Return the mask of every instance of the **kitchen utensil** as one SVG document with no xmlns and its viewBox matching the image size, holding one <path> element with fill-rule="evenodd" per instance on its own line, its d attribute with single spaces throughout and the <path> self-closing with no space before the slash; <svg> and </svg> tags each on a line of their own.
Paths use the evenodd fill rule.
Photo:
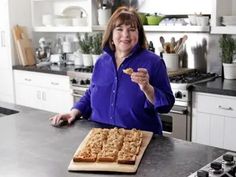
<svg viewBox="0 0 236 177">
<path fill-rule="evenodd" d="M 163 50 L 164 48 L 164 46 L 165 40 L 163 36 L 160 36 L 160 42 L 162 45 Z"/>
<path fill-rule="evenodd" d="M 173 49 L 176 45 L 175 38 L 173 37 L 171 37 L 171 44 L 173 47 Z"/>
<path fill-rule="evenodd" d="M 111 9 L 98 9 L 98 24 L 101 25 L 106 25 L 111 15 Z"/>
<path fill-rule="evenodd" d="M 71 18 L 72 20 L 72 25 L 75 26 L 86 26 L 87 24 L 87 16 L 88 16 L 86 11 L 81 7 L 77 6 L 70 6 L 66 8 L 65 8 L 62 13 L 63 15 Z"/>
<path fill-rule="evenodd" d="M 178 54 L 172 53 L 163 53 L 163 59 L 165 63 L 167 68 L 173 70 L 178 70 L 179 68 L 179 58 Z"/>
<path fill-rule="evenodd" d="M 179 47 L 182 42 L 182 38 L 180 38 L 177 42 L 177 43 L 174 49 L 175 50 L 175 54 L 176 53 Z"/>
<path fill-rule="evenodd" d="M 147 24 L 150 25 L 159 25 L 160 22 L 163 18 L 163 16 L 160 16 L 156 14 L 154 15 L 152 15 L 146 16 L 147 20 Z"/>
<path fill-rule="evenodd" d="M 144 13 L 139 12 L 138 14 L 140 18 L 143 25 L 147 25 L 147 21 L 146 14 Z"/>
<path fill-rule="evenodd" d="M 188 18 L 191 26 L 192 24 L 193 26 L 198 24 L 197 23 L 196 15 L 188 15 Z"/>
<path fill-rule="evenodd" d="M 19 58 L 21 64 L 24 66 L 30 65 L 30 66 L 35 64 L 36 63 L 33 49 L 32 44 L 32 42 L 28 37 L 26 30 L 26 28 L 18 25 L 17 24 L 14 28 L 13 26 L 13 35 L 16 46 L 17 54 Z"/>
<path fill-rule="evenodd" d="M 55 25 L 58 26 L 72 26 L 72 18 L 68 16 L 56 16 L 55 20 L 54 21 Z"/>
<path fill-rule="evenodd" d="M 182 39 L 182 41 L 176 52 L 178 55 L 180 53 L 182 49 L 184 44 L 188 38 L 187 34 L 186 36 L 185 34 Z"/>
<path fill-rule="evenodd" d="M 165 44 L 164 42 L 164 52 L 167 53 L 175 53 L 174 48 L 174 47 L 170 42 L 166 42 Z"/>
</svg>

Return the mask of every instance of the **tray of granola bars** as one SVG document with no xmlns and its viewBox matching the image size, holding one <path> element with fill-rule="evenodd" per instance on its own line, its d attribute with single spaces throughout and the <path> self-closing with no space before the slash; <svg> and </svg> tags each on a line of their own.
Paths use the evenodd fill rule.
<svg viewBox="0 0 236 177">
<path fill-rule="evenodd" d="M 129 129 L 117 128 L 108 129 L 104 128 L 93 128 L 84 139 L 74 154 L 68 168 L 69 171 L 100 171 L 119 172 L 132 173 L 136 172 L 141 160 L 144 153 L 152 137 L 153 133 L 151 132 L 134 129 L 128 130 Z"/>
</svg>

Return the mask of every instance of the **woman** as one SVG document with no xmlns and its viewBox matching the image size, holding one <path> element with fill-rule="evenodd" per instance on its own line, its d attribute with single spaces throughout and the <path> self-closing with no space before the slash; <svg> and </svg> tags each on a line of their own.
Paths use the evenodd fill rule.
<svg viewBox="0 0 236 177">
<path fill-rule="evenodd" d="M 174 103 L 174 97 L 170 85 L 165 65 L 159 56 L 147 50 L 147 43 L 143 27 L 138 15 L 134 9 L 126 7 L 120 7 L 115 11 L 110 19 L 103 37 L 102 45 L 104 52 L 95 65 L 90 87 L 82 98 L 75 104 L 70 112 L 66 114 L 60 114 L 51 118 L 52 124 L 57 125 L 61 120 L 65 120 L 71 123 L 77 117 L 91 117 L 91 120 L 102 123 L 127 128 L 136 128 L 153 132 L 162 135 L 162 125 L 158 113 L 165 113 L 170 111 Z M 135 71 L 130 75 L 126 74 L 122 71 L 130 67 Z"/>
</svg>

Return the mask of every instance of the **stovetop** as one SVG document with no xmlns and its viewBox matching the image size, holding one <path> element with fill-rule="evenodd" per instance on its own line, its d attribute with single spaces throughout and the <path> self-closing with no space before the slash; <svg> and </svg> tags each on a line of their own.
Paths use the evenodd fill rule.
<svg viewBox="0 0 236 177">
<path fill-rule="evenodd" d="M 194 72 L 190 72 L 179 75 L 174 76 L 170 76 L 169 78 L 171 83 L 189 84 L 195 83 L 199 81 L 205 80 L 206 79 L 215 77 L 217 75 L 214 73 L 206 73 L 198 71 L 192 71 Z"/>
<path fill-rule="evenodd" d="M 236 177 L 236 153 L 231 152 L 227 152 L 227 153 L 217 158 L 217 159 L 203 167 L 189 176 L 187 177 Z"/>
<path fill-rule="evenodd" d="M 84 66 L 79 66 L 74 69 L 76 72 L 88 73 L 92 73 L 93 71 L 93 66 L 86 67 Z"/>
</svg>

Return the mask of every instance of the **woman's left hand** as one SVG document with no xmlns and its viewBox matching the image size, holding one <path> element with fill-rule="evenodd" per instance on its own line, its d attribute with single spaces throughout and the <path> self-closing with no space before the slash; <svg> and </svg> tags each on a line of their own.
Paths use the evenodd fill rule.
<svg viewBox="0 0 236 177">
<path fill-rule="evenodd" d="M 133 72 L 131 75 L 131 80 L 139 85 L 140 89 L 145 92 L 145 90 L 149 89 L 147 88 L 151 86 L 149 82 L 149 75 L 147 69 L 143 68 L 139 68 L 138 67 L 137 72 Z"/>
</svg>

